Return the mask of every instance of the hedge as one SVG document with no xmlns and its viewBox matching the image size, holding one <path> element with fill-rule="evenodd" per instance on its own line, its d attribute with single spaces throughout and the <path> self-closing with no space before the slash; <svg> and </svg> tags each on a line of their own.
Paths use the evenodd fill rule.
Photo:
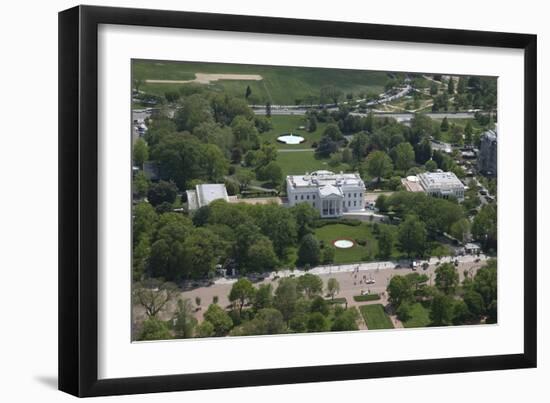
<svg viewBox="0 0 550 403">
<path fill-rule="evenodd" d="M 379 294 L 363 294 L 365 295 L 361 295 L 353 296 L 354 301 L 358 302 L 371 301 L 380 300 L 381 298 Z"/>
</svg>

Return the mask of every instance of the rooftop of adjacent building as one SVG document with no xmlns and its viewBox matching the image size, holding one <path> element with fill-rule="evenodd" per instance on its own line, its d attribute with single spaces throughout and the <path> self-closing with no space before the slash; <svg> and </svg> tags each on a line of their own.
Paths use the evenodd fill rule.
<svg viewBox="0 0 550 403">
<path fill-rule="evenodd" d="M 462 183 L 453 172 L 427 172 L 418 174 L 418 177 L 424 188 L 452 187 L 461 187 L 465 186 Z"/>
<path fill-rule="evenodd" d="M 226 188 L 224 184 L 200 184 L 196 186 L 197 196 L 201 205 L 206 205 L 215 200 L 220 199 L 228 200 L 228 196 Z"/>
<path fill-rule="evenodd" d="M 311 173 L 307 173 L 304 175 L 291 175 L 287 176 L 287 180 L 294 188 L 299 187 L 313 187 L 311 186 L 320 187 L 329 185 L 336 186 L 357 186 L 364 187 L 364 183 L 358 173 L 345 173 L 341 172 L 337 174 L 331 171 L 323 170 L 319 170 Z"/>
</svg>

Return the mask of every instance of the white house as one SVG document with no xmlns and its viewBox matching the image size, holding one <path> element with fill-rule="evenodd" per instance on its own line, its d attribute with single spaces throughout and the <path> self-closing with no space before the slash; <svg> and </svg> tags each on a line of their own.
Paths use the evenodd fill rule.
<svg viewBox="0 0 550 403">
<path fill-rule="evenodd" d="M 340 217 L 344 212 L 364 210 L 364 201 L 365 185 L 358 173 L 336 174 L 330 171 L 321 170 L 303 175 L 297 175 L 287 176 L 286 180 L 287 186 L 287 193 L 289 206 L 293 206 L 299 203 L 307 203 L 319 211 L 321 217 Z"/>
<path fill-rule="evenodd" d="M 458 179 L 454 173 L 450 172 L 426 172 L 426 173 L 417 174 L 420 184 L 426 193 L 432 196 L 445 198 L 454 197 L 459 201 L 463 201 L 465 188 L 462 182 Z"/>
<path fill-rule="evenodd" d="M 224 184 L 201 184 L 196 186 L 195 190 L 187 190 L 186 192 L 188 204 L 188 211 L 193 211 L 198 209 L 211 203 L 212 201 L 220 199 L 227 201 L 229 201 L 229 199 L 226 188 Z"/>
</svg>

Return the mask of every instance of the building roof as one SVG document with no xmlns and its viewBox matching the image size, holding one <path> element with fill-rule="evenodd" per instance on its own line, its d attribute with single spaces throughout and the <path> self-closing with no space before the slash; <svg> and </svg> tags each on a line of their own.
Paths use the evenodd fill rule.
<svg viewBox="0 0 550 403">
<path fill-rule="evenodd" d="M 343 192 L 342 194 L 341 188 L 339 188 L 330 184 L 327 185 L 319 188 L 318 192 L 321 197 L 325 197 L 333 195 L 340 197 L 343 197 Z"/>
<path fill-rule="evenodd" d="M 358 186 L 364 189 L 364 183 L 358 173 L 342 173 L 336 174 L 330 171 L 324 170 L 319 170 L 311 173 L 307 173 L 304 175 L 293 175 L 287 176 L 287 183 L 294 188 L 324 187 L 325 186 L 330 185 L 338 187 L 347 186 L 353 187 L 354 186 Z"/>
<path fill-rule="evenodd" d="M 456 176 L 453 172 L 429 172 L 425 173 L 422 173 L 418 175 L 420 182 L 425 190 L 447 189 L 460 188 L 464 188 L 464 186 L 460 180 Z"/>
<path fill-rule="evenodd" d="M 402 177 L 401 182 L 406 189 L 407 191 L 414 192 L 423 192 L 424 190 L 417 177 L 413 177 L 417 180 L 412 180 L 410 179 L 412 178 L 408 177 L 407 178 L 403 178 Z"/>
<path fill-rule="evenodd" d="M 218 199 L 222 199 L 226 201 L 229 200 L 227 192 L 224 184 L 201 184 L 196 186 L 196 193 L 198 201 L 198 205 L 201 207 L 209 204 L 213 201 Z"/>
<path fill-rule="evenodd" d="M 188 206 L 188 210 L 196 210 L 199 208 L 196 191 L 194 190 L 188 190 L 186 191 Z"/>
</svg>

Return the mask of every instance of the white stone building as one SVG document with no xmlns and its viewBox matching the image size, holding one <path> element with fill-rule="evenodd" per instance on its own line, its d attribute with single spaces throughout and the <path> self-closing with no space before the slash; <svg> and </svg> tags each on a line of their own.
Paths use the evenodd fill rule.
<svg viewBox="0 0 550 403">
<path fill-rule="evenodd" d="M 188 211 L 194 211 L 198 209 L 211 203 L 212 201 L 220 199 L 227 201 L 229 201 L 229 199 L 226 188 L 224 184 L 199 184 L 201 185 L 196 185 L 195 190 L 188 190 L 186 191 L 188 206 Z"/>
<path fill-rule="evenodd" d="M 458 179 L 454 173 L 450 172 L 429 172 L 418 174 L 419 182 L 426 193 L 432 196 L 445 198 L 454 197 L 459 201 L 463 201 L 465 188 L 462 182 Z"/>
<path fill-rule="evenodd" d="M 299 203 L 307 203 L 319 211 L 320 215 L 325 218 L 342 216 L 344 212 L 357 211 L 364 210 L 364 203 L 365 185 L 358 173 L 336 174 L 330 171 L 321 170 L 300 175 L 287 176 L 286 180 L 287 186 L 287 193 L 289 206 L 293 206 Z"/>
</svg>

